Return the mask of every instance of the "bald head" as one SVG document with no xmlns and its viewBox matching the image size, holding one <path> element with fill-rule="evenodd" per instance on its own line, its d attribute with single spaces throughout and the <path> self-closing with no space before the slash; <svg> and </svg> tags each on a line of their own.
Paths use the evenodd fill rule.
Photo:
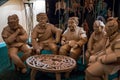
<svg viewBox="0 0 120 80">
<path fill-rule="evenodd" d="M 8 16 L 8 24 L 10 28 L 15 30 L 16 29 L 17 29 L 19 23 L 19 19 L 17 15 L 15 14 Z"/>
<path fill-rule="evenodd" d="M 18 22 L 19 20 L 17 15 L 15 14 L 8 16 L 8 22 Z"/>
<path fill-rule="evenodd" d="M 48 18 L 46 13 L 41 13 L 37 14 L 36 18 L 37 16 L 37 21 L 39 22 L 44 19 L 47 23 L 48 19 Z"/>
<path fill-rule="evenodd" d="M 117 18 L 113 18 L 111 19 L 106 23 L 105 27 L 106 33 L 107 31 L 107 36 L 111 36 L 116 32 L 118 31 L 118 25 Z"/>
<path fill-rule="evenodd" d="M 77 26 L 79 23 L 78 17 L 70 17 L 69 20 L 74 20 Z"/>
</svg>

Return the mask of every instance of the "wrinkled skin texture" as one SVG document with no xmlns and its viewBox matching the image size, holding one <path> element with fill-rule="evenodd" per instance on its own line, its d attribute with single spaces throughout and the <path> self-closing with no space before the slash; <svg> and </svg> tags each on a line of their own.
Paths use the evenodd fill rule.
<svg viewBox="0 0 120 80">
<path fill-rule="evenodd" d="M 68 55 L 76 60 L 78 59 L 81 53 L 82 47 L 87 41 L 87 39 L 85 31 L 81 28 L 77 26 L 78 24 L 78 18 L 74 17 L 70 17 L 72 18 L 69 18 L 68 23 L 68 27 L 65 31 L 62 36 L 61 45 L 62 45 L 59 51 L 59 54 L 62 55 Z"/>
<path fill-rule="evenodd" d="M 96 53 L 104 49 L 105 47 L 104 48 L 105 44 L 106 41 L 104 28 L 100 25 L 100 21 L 98 20 L 96 20 L 93 25 L 94 32 L 92 33 L 89 39 L 88 44 L 88 48 L 86 52 L 86 59 L 88 63 L 88 61 L 90 56 L 96 54 L 98 54 Z"/>
<path fill-rule="evenodd" d="M 47 15 L 44 13 L 39 13 L 37 16 L 37 21 L 39 22 L 35 27 L 32 32 L 32 36 L 31 34 L 32 38 L 32 44 L 36 54 L 37 52 L 39 54 L 42 49 L 49 49 L 53 51 L 53 54 L 58 54 L 57 50 L 58 52 L 58 48 L 56 44 L 57 43 L 59 43 L 62 30 L 61 32 L 61 30 L 57 28 L 53 25 L 47 22 L 48 20 Z"/>
<path fill-rule="evenodd" d="M 99 55 L 94 56 L 94 59 L 98 61 L 96 61 L 92 64 L 86 69 L 86 79 L 84 80 L 104 80 L 102 79 L 105 73 L 106 74 L 112 74 L 118 71 L 120 66 L 119 67 L 120 63 L 119 65 L 120 59 L 120 33 L 118 31 L 118 24 L 116 19 L 114 17 L 113 19 L 107 22 L 105 28 L 105 30 L 107 33 L 108 40 L 105 45 L 106 46 L 105 50 L 102 51 L 104 52 L 99 53 Z"/>
<path fill-rule="evenodd" d="M 26 67 L 24 63 L 23 63 L 26 59 L 26 58 L 30 56 L 31 51 L 27 46 L 26 42 L 28 38 L 27 34 L 25 30 L 23 28 L 19 23 L 19 20 L 17 15 L 15 14 L 8 16 L 8 25 L 3 29 L 2 34 L 1 33 L 3 39 L 7 45 L 8 49 L 8 54 L 11 60 L 13 60 L 14 63 L 18 69 L 20 68 L 22 72 L 22 73 L 26 72 Z M 19 50 L 20 51 L 24 52 L 24 54 L 21 58 L 21 59 L 19 58 L 17 54 L 18 54 Z"/>
</svg>

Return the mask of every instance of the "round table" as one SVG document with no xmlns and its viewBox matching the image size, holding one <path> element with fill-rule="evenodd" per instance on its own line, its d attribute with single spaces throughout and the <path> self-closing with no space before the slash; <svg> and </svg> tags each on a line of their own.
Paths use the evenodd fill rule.
<svg viewBox="0 0 120 80">
<path fill-rule="evenodd" d="M 61 55 L 46 54 L 42 54 L 40 55 L 35 55 L 28 58 L 27 58 L 26 62 L 28 66 L 32 69 L 31 74 L 31 80 L 35 80 L 35 76 L 38 70 L 40 71 L 47 72 L 51 72 L 56 74 L 56 80 L 61 80 L 61 74 L 59 73 L 64 72 L 69 73 L 65 75 L 68 76 L 69 76 L 69 74 L 73 69 L 73 67 L 74 69 L 76 65 L 76 61 L 70 57 Z"/>
</svg>

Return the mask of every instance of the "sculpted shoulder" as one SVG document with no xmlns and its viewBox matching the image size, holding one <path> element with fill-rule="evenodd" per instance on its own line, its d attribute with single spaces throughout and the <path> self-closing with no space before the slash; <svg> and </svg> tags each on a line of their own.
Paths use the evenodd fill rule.
<svg viewBox="0 0 120 80">
<path fill-rule="evenodd" d="M 53 24 L 49 23 L 47 23 L 46 26 L 49 27 L 55 27 Z"/>
<path fill-rule="evenodd" d="M 10 27 L 8 26 L 6 26 L 3 28 L 3 32 L 6 31 L 4 32 L 8 31 L 9 32 L 10 31 Z"/>
<path fill-rule="evenodd" d="M 37 24 L 33 29 L 33 30 L 37 30 L 39 28 L 39 24 Z"/>
<path fill-rule="evenodd" d="M 63 33 L 64 37 L 66 35 L 67 36 L 68 35 L 70 31 L 68 27 Z"/>
</svg>

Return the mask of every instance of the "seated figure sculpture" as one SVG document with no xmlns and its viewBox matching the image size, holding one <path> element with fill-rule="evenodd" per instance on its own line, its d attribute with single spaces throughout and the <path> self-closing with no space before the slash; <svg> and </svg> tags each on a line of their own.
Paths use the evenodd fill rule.
<svg viewBox="0 0 120 80">
<path fill-rule="evenodd" d="M 8 25 L 3 29 L 2 34 L 1 33 L 3 39 L 7 45 L 8 50 L 8 54 L 11 60 L 13 60 L 14 64 L 15 64 L 16 70 L 21 70 L 22 73 L 25 73 L 27 71 L 26 66 L 23 62 L 27 59 L 26 58 L 30 56 L 31 50 L 27 45 L 26 42 L 28 38 L 28 36 L 26 32 L 23 28 L 19 23 L 19 19 L 17 15 L 15 14 L 8 16 Z M 18 54 L 18 51 L 21 51 L 25 53 L 23 55 L 20 60 L 20 57 L 16 54 Z"/>
<path fill-rule="evenodd" d="M 94 63 L 92 65 L 88 66 L 88 68 L 86 70 L 86 75 L 85 80 L 103 80 L 103 76 L 106 74 L 112 74 L 116 72 L 120 69 L 120 63 L 119 65 L 120 59 L 120 33 L 118 31 L 118 23 L 116 18 L 114 18 L 112 19 L 107 22 L 105 26 L 106 36 L 107 42 L 106 40 L 105 46 L 106 46 L 104 50 L 102 52 L 98 53 L 102 55 L 97 55 L 93 57 L 92 56 L 92 60 L 94 60 Z"/>
<path fill-rule="evenodd" d="M 104 28 L 105 27 L 104 23 L 98 20 L 96 20 L 93 25 L 94 32 L 92 33 L 89 39 L 88 44 L 88 48 L 86 52 L 86 59 L 88 63 L 88 61 L 90 56 L 95 54 L 96 56 L 98 51 L 99 53 L 102 49 L 103 51 L 103 49 L 105 45 L 104 45 L 106 41 L 106 38 L 103 37 L 105 37 L 105 33 Z"/>
<path fill-rule="evenodd" d="M 59 51 L 59 54 L 62 55 L 68 55 L 76 60 L 78 60 L 78 59 L 80 55 L 82 50 L 82 46 L 87 42 L 87 37 L 85 32 L 82 27 L 81 29 L 78 25 L 78 18 L 76 17 L 70 17 L 68 21 L 68 27 L 62 35 L 61 44 L 62 45 Z"/>
<path fill-rule="evenodd" d="M 42 49 L 48 49 L 52 51 L 54 53 L 52 54 L 57 54 L 58 52 L 58 46 L 55 44 L 59 43 L 61 34 L 63 32 L 61 30 L 57 28 L 53 25 L 49 23 L 48 22 L 48 18 L 46 13 L 40 13 L 35 17 L 37 17 L 37 21 L 39 22 L 35 27 L 32 32 L 32 36 L 31 34 L 32 38 L 32 44 L 33 48 L 38 55 L 40 53 Z"/>
</svg>

